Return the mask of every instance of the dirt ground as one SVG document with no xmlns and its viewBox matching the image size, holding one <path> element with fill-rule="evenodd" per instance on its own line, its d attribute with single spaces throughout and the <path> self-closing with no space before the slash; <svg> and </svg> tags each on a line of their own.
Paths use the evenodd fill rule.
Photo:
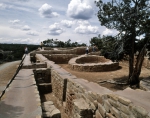
<svg viewBox="0 0 150 118">
<path fill-rule="evenodd" d="M 79 78 L 82 78 L 92 82 L 95 82 L 113 91 L 125 89 L 125 88 L 129 86 L 125 85 L 118 85 L 110 83 L 108 83 L 104 80 L 111 80 L 124 82 L 127 80 L 128 76 L 128 71 L 129 73 L 128 66 L 128 62 L 126 61 L 121 61 L 123 62 L 119 62 L 119 66 L 118 70 L 105 72 L 83 72 L 75 71 L 70 69 L 68 64 L 59 64 L 60 66 L 72 74 Z M 148 69 L 144 67 L 143 67 L 141 72 L 140 79 L 146 78 L 150 78 L 150 69 Z"/>
</svg>

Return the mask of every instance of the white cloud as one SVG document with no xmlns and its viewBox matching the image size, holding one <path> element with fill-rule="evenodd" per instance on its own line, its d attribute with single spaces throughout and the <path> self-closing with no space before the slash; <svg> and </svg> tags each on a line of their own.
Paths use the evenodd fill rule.
<svg viewBox="0 0 150 118">
<path fill-rule="evenodd" d="M 56 38 L 63 41 L 67 41 L 69 39 L 74 42 L 78 40 L 80 40 L 79 42 L 83 43 L 88 42 L 93 37 L 97 36 L 97 34 L 93 34 L 99 31 L 102 35 L 102 33 L 105 29 L 105 27 L 101 27 L 97 17 L 93 13 L 96 12 L 96 8 L 94 2 L 96 0 L 41 0 L 43 1 L 37 0 L 0 0 L 0 12 L 1 16 L 0 21 L 0 37 L 1 37 L 10 43 L 23 43 L 27 42 L 28 43 L 36 43 L 40 44 L 39 42 L 47 39 L 51 37 L 51 38 L 55 39 Z M 94 26 L 100 27 L 99 28 L 98 30 L 97 30 L 93 28 Z M 56 15 L 60 14 L 59 18 L 54 16 L 58 16 Z M 60 23 L 58 24 L 54 24 L 55 22 Z M 50 20 L 46 19 L 47 18 L 51 18 Z M 20 15 L 21 12 L 24 15 Z M 44 18 L 38 17 L 40 16 L 44 17 Z M 69 16 L 73 18 L 71 18 L 67 17 Z M 0 42 L 2 42 L 1 40 L 0 38 Z M 67 11 L 68 8 L 68 13 Z M 71 14 L 66 14 L 69 13 Z"/>
<path fill-rule="evenodd" d="M 26 33 L 29 35 L 34 36 L 38 36 L 38 33 L 34 31 L 30 31 Z"/>
<path fill-rule="evenodd" d="M 4 9 L 8 6 L 6 4 L 0 3 L 0 8 L 2 9 Z"/>
<path fill-rule="evenodd" d="M 14 44 L 15 42 L 23 44 L 33 44 L 35 42 L 30 38 L 15 38 L 17 39 L 13 39 Z"/>
<path fill-rule="evenodd" d="M 86 1 L 78 0 L 71 0 L 71 1 L 68 6 L 67 15 L 73 18 L 78 19 L 90 19 L 92 16 L 94 12 L 94 11 L 91 5 L 87 4 Z"/>
<path fill-rule="evenodd" d="M 114 36 L 118 34 L 119 32 L 116 30 L 112 30 L 105 28 L 105 29 L 102 33 L 102 35 L 113 35 Z"/>
<path fill-rule="evenodd" d="M 14 29 L 21 29 L 22 27 L 20 20 L 16 19 L 17 20 L 11 20 L 8 22 L 12 25 L 10 27 Z"/>
<path fill-rule="evenodd" d="M 79 43 L 82 41 L 80 40 L 75 41 Z"/>
<path fill-rule="evenodd" d="M 77 24 L 82 25 L 90 25 L 90 23 L 86 20 L 79 20 L 78 19 Z"/>
<path fill-rule="evenodd" d="M 26 26 L 23 26 L 22 30 L 28 31 L 29 29 L 30 31 L 30 27 L 28 25 L 24 25 Z"/>
<path fill-rule="evenodd" d="M 0 3 L 0 9 L 12 8 L 12 5 L 8 5 L 6 4 Z"/>
<path fill-rule="evenodd" d="M 106 28 L 102 33 L 102 35 L 108 35 L 113 33 L 114 32 Z"/>
<path fill-rule="evenodd" d="M 75 32 L 81 34 L 96 34 L 100 32 L 97 30 L 99 30 L 97 26 L 93 26 L 89 25 L 90 26 L 83 25 L 79 25 L 76 29 L 75 27 Z"/>
<path fill-rule="evenodd" d="M 40 9 L 39 7 L 39 12 L 42 17 L 49 18 L 56 17 L 60 15 L 56 12 L 53 12 L 52 9 L 52 7 L 46 3 L 42 5 Z"/>
<path fill-rule="evenodd" d="M 18 44 L 39 44 L 36 42 L 40 42 L 39 39 L 35 40 L 34 40 L 30 38 L 10 38 L 12 39 L 6 38 L 8 39 L 4 38 L 0 38 L 0 43 L 10 43 L 10 41 L 11 39 L 11 43 Z"/>
<path fill-rule="evenodd" d="M 71 28 L 74 23 L 73 21 L 66 20 L 62 20 L 61 22 L 63 25 L 64 26 L 68 28 Z"/>
<path fill-rule="evenodd" d="M 20 2 L 26 2 L 30 0 L 15 0 L 13 1 Z"/>
<path fill-rule="evenodd" d="M 95 6 L 95 1 L 97 0 L 84 0 L 82 1 L 92 6 Z"/>
<path fill-rule="evenodd" d="M 17 24 L 21 21 L 17 19 L 15 20 L 10 20 L 9 22 L 13 24 Z"/>
<path fill-rule="evenodd" d="M 24 36 L 24 31 L 23 31 L 19 29 L 15 29 L 15 30 L 11 28 L 8 26 L 2 26 L 1 24 L 0 29 L 0 36 L 3 37 L 8 37 L 6 38 L 10 37 L 14 38 L 12 37 L 20 37 Z M 11 40 L 10 41 L 11 43 Z"/>
<path fill-rule="evenodd" d="M 53 23 L 55 24 L 49 26 L 49 30 L 48 34 L 55 35 L 59 35 L 65 31 L 60 27 L 61 26 L 57 23 Z"/>
</svg>

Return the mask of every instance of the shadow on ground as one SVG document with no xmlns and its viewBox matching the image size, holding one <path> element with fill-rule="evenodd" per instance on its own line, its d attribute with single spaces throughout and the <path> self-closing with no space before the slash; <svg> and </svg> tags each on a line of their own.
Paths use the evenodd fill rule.
<svg viewBox="0 0 150 118">
<path fill-rule="evenodd" d="M 20 107 L 16 106 L 9 105 L 4 103 L 6 102 L 0 101 L 0 118 L 15 118 L 19 117 L 22 113 L 24 109 L 25 108 L 18 106 Z"/>
</svg>

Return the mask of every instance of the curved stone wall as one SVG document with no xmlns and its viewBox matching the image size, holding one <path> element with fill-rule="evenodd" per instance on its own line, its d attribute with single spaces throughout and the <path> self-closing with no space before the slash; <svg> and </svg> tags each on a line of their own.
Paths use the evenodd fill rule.
<svg viewBox="0 0 150 118">
<path fill-rule="evenodd" d="M 51 55 L 45 54 L 42 56 L 44 56 L 50 60 L 55 62 L 57 64 L 68 64 L 68 61 L 72 58 L 76 57 L 76 55 L 74 54 L 53 54 Z"/>
<path fill-rule="evenodd" d="M 58 50 L 45 50 L 45 47 L 44 50 L 40 51 L 37 51 L 34 53 L 39 54 L 73 54 L 80 55 L 85 54 L 86 47 L 75 47 L 77 48 L 69 49 L 71 48 L 67 49 L 66 48 L 64 49 L 59 48 L 61 49 L 58 48 Z M 93 51 L 92 50 L 92 48 L 89 48 L 89 52 Z"/>
<path fill-rule="evenodd" d="M 102 56 L 86 55 L 82 55 L 84 56 L 81 56 L 74 58 L 69 61 L 70 68 L 77 71 L 81 71 L 92 72 L 97 72 L 108 71 L 112 71 L 118 69 L 119 65 L 119 63 L 117 62 L 112 62 L 111 60 L 107 59 L 106 59 Z"/>
</svg>

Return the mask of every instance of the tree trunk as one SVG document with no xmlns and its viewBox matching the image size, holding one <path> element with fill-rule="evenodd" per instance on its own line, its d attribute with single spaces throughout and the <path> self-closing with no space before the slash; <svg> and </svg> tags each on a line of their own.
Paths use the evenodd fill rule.
<svg viewBox="0 0 150 118">
<path fill-rule="evenodd" d="M 143 62 L 145 54 L 146 54 L 146 45 L 148 44 L 145 44 L 138 56 L 137 59 L 135 67 L 132 74 L 129 79 L 130 83 L 128 84 L 133 85 L 137 85 L 137 87 L 139 87 L 139 83 L 140 81 L 139 77 L 140 75 Z"/>
<path fill-rule="evenodd" d="M 136 36 L 135 33 L 132 33 L 131 47 L 131 50 L 129 56 L 129 71 L 128 84 L 132 83 L 130 78 L 132 75 L 134 68 L 134 52 L 135 40 Z"/>
</svg>

